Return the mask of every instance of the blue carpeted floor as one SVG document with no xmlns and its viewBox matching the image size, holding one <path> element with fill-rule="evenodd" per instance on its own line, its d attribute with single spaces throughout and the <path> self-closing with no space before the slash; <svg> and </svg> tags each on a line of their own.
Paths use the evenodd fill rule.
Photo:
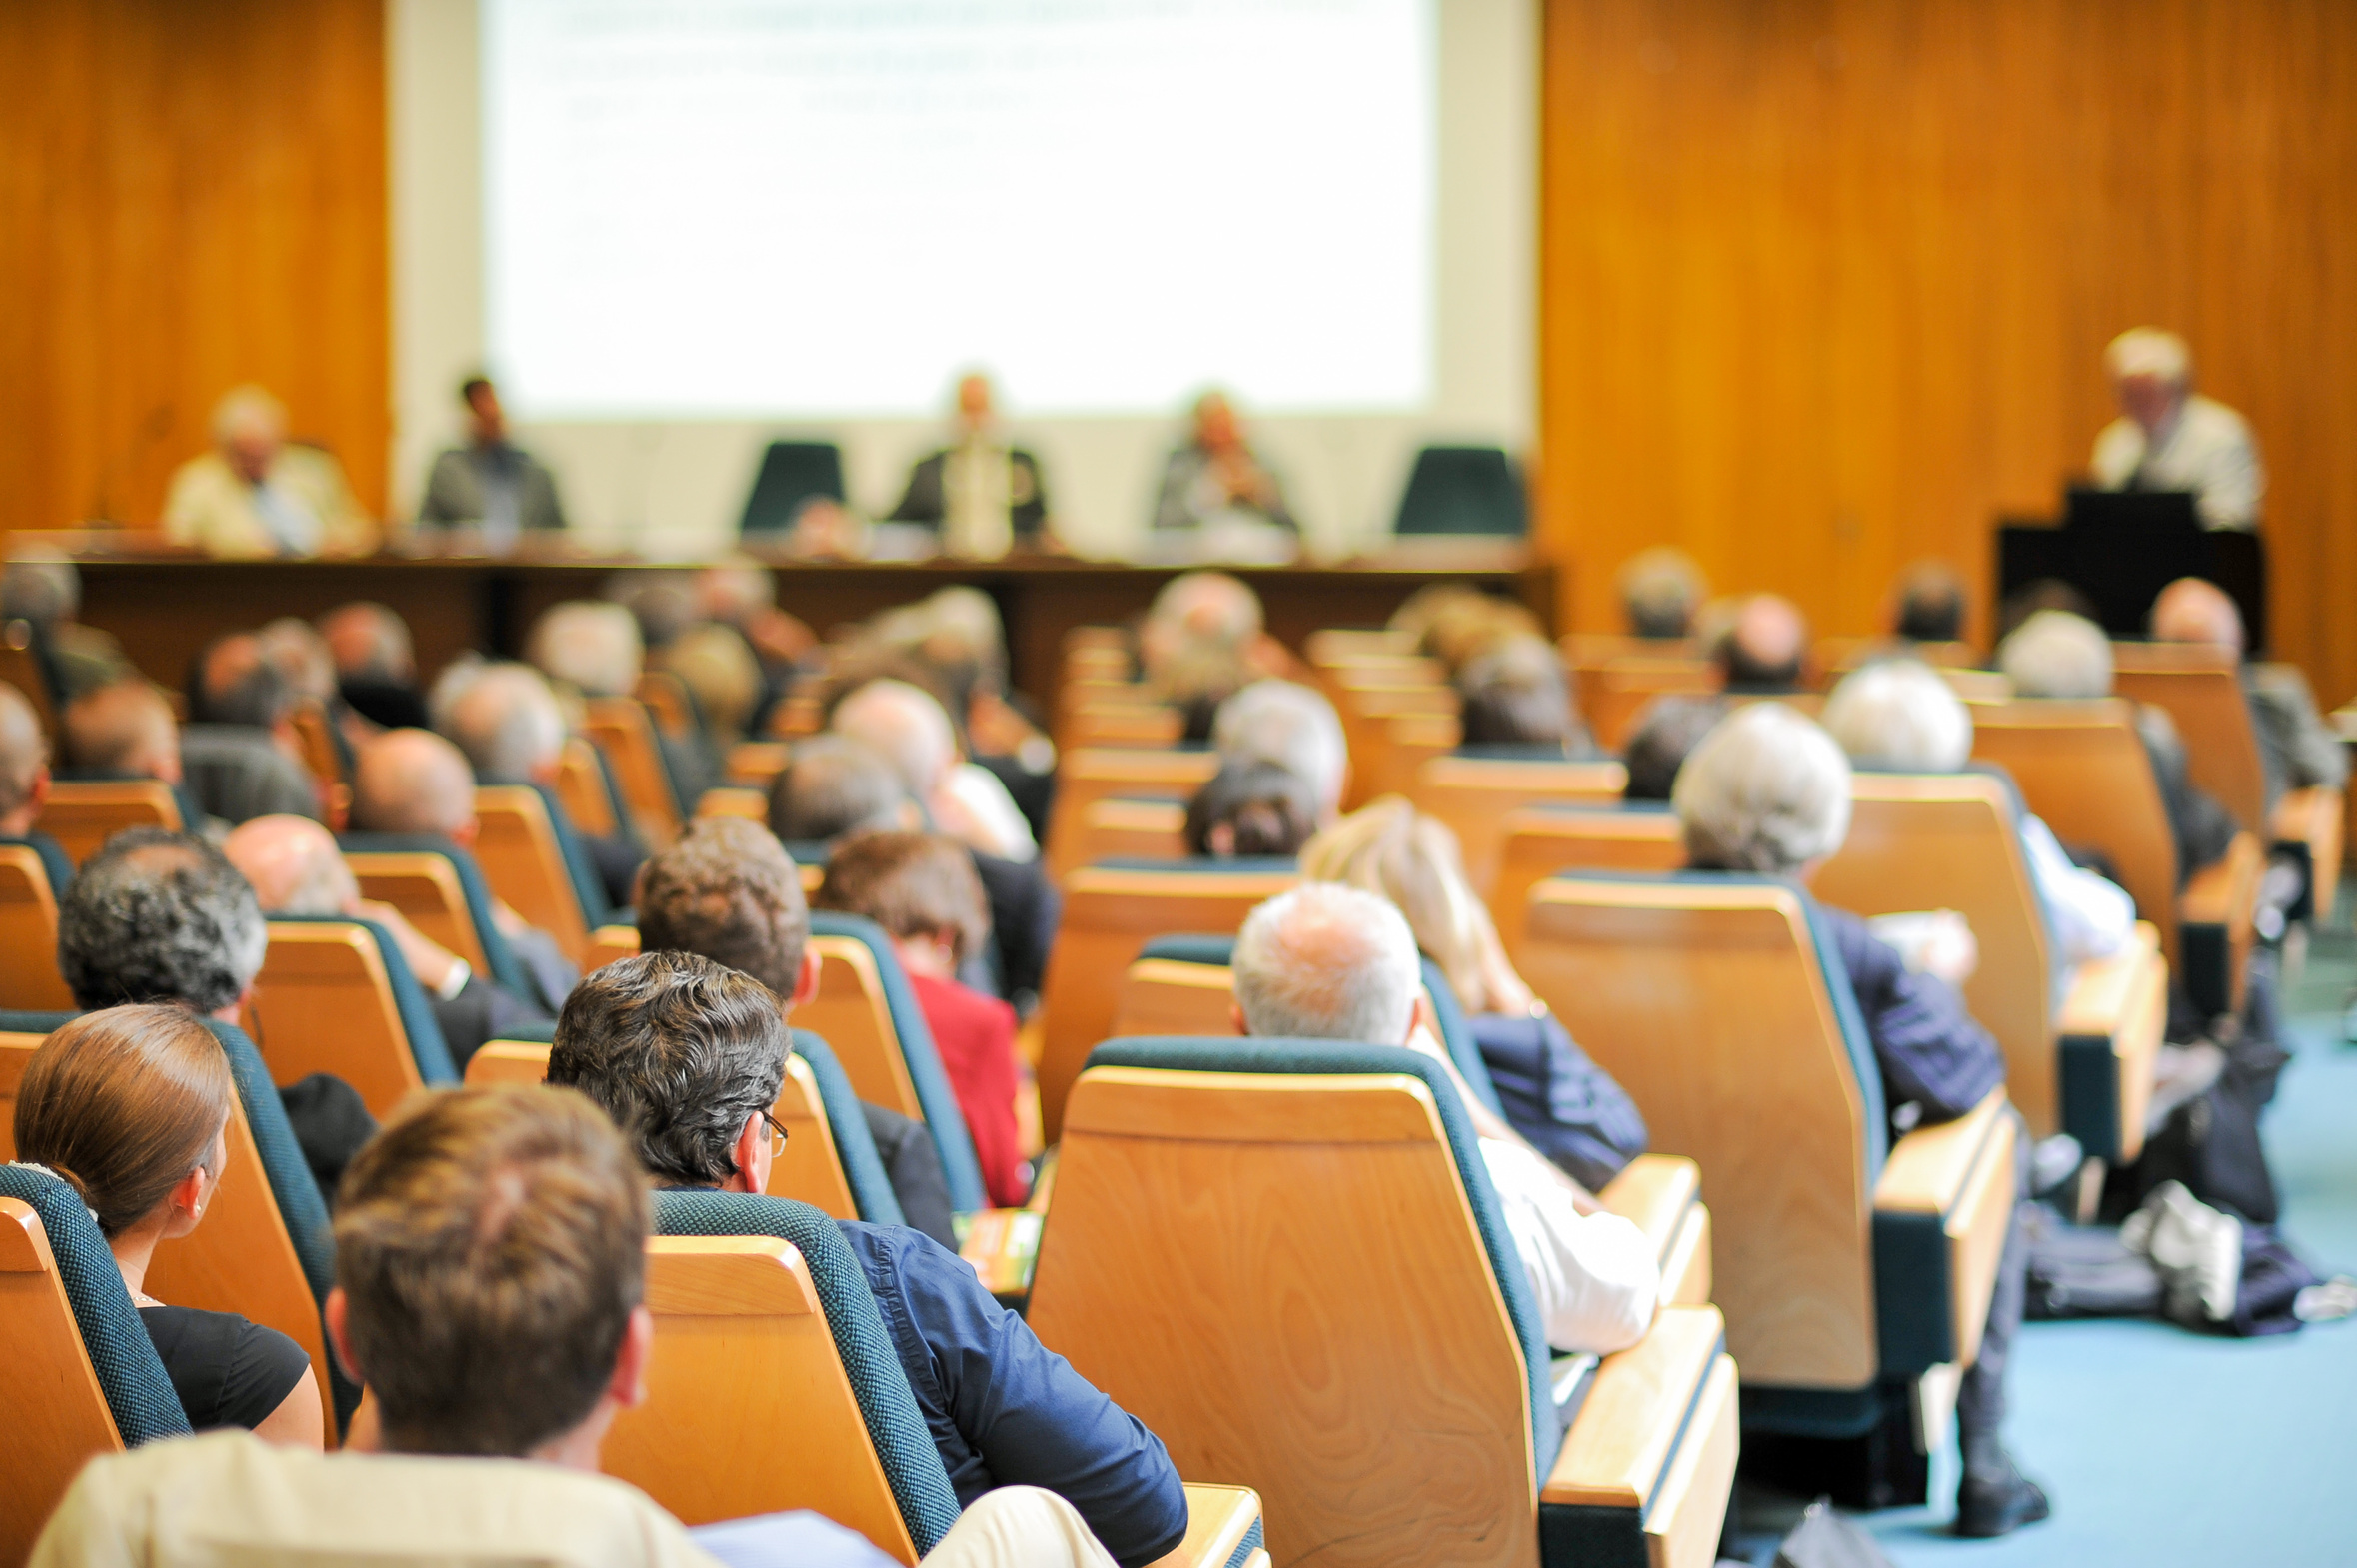
<svg viewBox="0 0 2357 1568">
<path fill-rule="evenodd" d="M 2248 1563 L 2293 1568 L 2357 1562 L 2357 1318 L 2278 1338 L 2246 1341 L 2207 1338 L 2156 1323 L 2025 1324 L 2017 1349 L 2008 1440 L 2024 1470 L 2045 1485 L 2056 1506 L 2053 1519 L 1996 1542 L 1959 1541 L 1944 1534 L 1955 1488 L 1952 1451 L 1934 1474 L 1934 1507 L 1872 1515 L 1864 1521 L 1897 1563 L 1997 1568 Z M 2294 1054 L 2263 1127 L 2285 1200 L 2284 1235 L 2322 1273 L 2357 1272 L 2357 1048 L 2341 1043 L 2341 1004 L 2357 980 L 2357 946 L 2345 913 L 2315 939 L 2304 976 L 2289 994 Z"/>
</svg>

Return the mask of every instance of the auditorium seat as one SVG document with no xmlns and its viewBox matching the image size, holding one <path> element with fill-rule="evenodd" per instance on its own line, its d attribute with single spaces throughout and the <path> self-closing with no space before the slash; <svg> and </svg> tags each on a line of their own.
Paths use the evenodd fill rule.
<svg viewBox="0 0 2357 1568">
<path fill-rule="evenodd" d="M 1498 870 L 1487 899 L 1494 923 L 1510 951 L 1519 940 L 1531 888 L 1551 875 L 1568 870 L 1667 871 L 1683 867 L 1686 857 L 1679 820 L 1666 806 L 1634 801 L 1627 805 L 1552 804 L 1515 809 L 1504 816 Z"/>
<path fill-rule="evenodd" d="M 150 826 L 178 832 L 184 825 L 172 786 L 154 779 L 116 782 L 55 781 L 35 826 L 55 839 L 77 867 L 84 862 L 115 833 L 131 827 Z"/>
<path fill-rule="evenodd" d="M 800 509 L 810 500 L 823 499 L 841 503 L 845 498 L 841 451 L 835 443 L 824 441 L 781 440 L 771 442 L 765 449 L 740 520 L 740 536 L 779 536 L 790 530 Z"/>
<path fill-rule="evenodd" d="M 1299 881 L 1291 860 L 1184 861 L 1159 866 L 1141 862 L 1086 866 L 1066 878 L 1063 922 L 1049 960 L 1042 988 L 1042 1053 L 1036 1067 L 1044 1139 L 1057 1142 L 1067 1092 L 1094 1046 L 1111 1035 L 1126 970 L 1152 937 L 1176 931 L 1233 936 L 1254 906 Z"/>
<path fill-rule="evenodd" d="M 725 774 L 728 783 L 741 786 L 757 788 L 767 793 L 778 775 L 784 772 L 791 759 L 791 747 L 780 742 L 746 741 L 731 747 L 726 762 Z"/>
<path fill-rule="evenodd" d="M 343 757 L 330 727 L 331 722 L 321 705 L 313 700 L 297 704 L 289 716 L 306 770 L 324 789 L 347 784 Z"/>
<path fill-rule="evenodd" d="M 2014 1198 L 2013 1127 L 2001 1088 L 1965 1117 L 1888 1141 L 1881 1076 L 1862 1022 L 1808 897 L 1776 878 L 1692 872 L 1660 877 L 1575 874 L 1536 887 L 1516 965 L 1572 1034 L 1630 1094 L 1645 1116 L 1654 1149 L 1695 1159 L 1716 1237 L 1712 1293 L 1726 1315 L 1729 1348 L 1743 1372 L 1745 1425 L 1831 1437 L 1864 1435 L 1887 1416 L 1886 1391 L 1906 1396 L 1920 1416 L 1917 1443 L 1945 1432 L 1960 1370 L 1974 1359 Z"/>
<path fill-rule="evenodd" d="M 434 1014 L 400 950 L 380 925 L 358 919 L 282 916 L 268 920 L 269 943 L 247 1007 L 250 1034 L 261 1046 L 275 1082 L 284 1087 L 314 1073 L 328 1073 L 350 1084 L 380 1121 L 421 1087 L 453 1085 L 460 1079 Z"/>
<path fill-rule="evenodd" d="M 721 785 L 707 789 L 700 799 L 695 814 L 698 819 L 721 816 L 735 816 L 766 825 L 768 814 L 769 798 L 767 790 L 748 786 Z"/>
<path fill-rule="evenodd" d="M 701 732 L 702 724 L 694 697 L 680 677 L 666 670 L 646 670 L 641 675 L 634 694 L 660 733 L 675 740 L 690 740 Z"/>
<path fill-rule="evenodd" d="M 1154 751 L 1089 748 L 1063 753 L 1059 764 L 1056 796 L 1051 811 L 1045 855 L 1049 877 L 1061 885 L 1075 869 L 1090 862 L 1082 856 L 1080 827 L 1090 805 L 1106 797 L 1187 799 L 1216 773 L 1217 758 L 1208 751 Z"/>
<path fill-rule="evenodd" d="M 1331 672 L 1330 690 L 1343 730 L 1351 764 L 1344 807 L 1351 810 L 1382 794 L 1407 791 L 1414 780 L 1409 759 L 1391 748 L 1391 724 L 1400 718 L 1458 719 L 1462 701 L 1453 687 L 1416 677 L 1393 678 L 1345 667 Z"/>
<path fill-rule="evenodd" d="M 576 830 L 598 837 L 613 836 L 619 829 L 617 803 L 597 752 L 590 742 L 579 737 L 568 737 L 561 752 L 555 790 Z"/>
<path fill-rule="evenodd" d="M 1433 446 L 1419 449 L 1402 495 L 1394 524 L 1394 535 L 1471 535 L 1521 538 L 1529 532 L 1528 500 L 1518 466 L 1506 451 L 1492 446 Z"/>
<path fill-rule="evenodd" d="M 584 731 L 588 739 L 600 749 L 618 782 L 637 836 L 656 853 L 668 847 L 679 837 L 683 821 L 683 804 L 675 791 L 647 708 L 634 698 L 590 698 L 585 701 Z"/>
<path fill-rule="evenodd" d="M 469 1058 L 463 1081 L 467 1087 L 532 1086 L 545 1082 L 551 1045 L 546 1042 L 501 1039 L 488 1041 Z"/>
<path fill-rule="evenodd" d="M 1182 738 L 1185 717 L 1178 710 L 1160 703 L 1117 702 L 1091 698 L 1068 709 L 1056 739 L 1060 751 L 1088 748 L 1129 748 L 1146 749 L 1173 746 Z"/>
<path fill-rule="evenodd" d="M 1735 1380 L 1715 1308 L 1666 1306 L 1645 1341 L 1591 1369 L 1551 1357 L 1462 1105 L 1434 1063 L 1406 1049 L 1311 1040 L 1117 1039 L 1098 1049 L 1075 1089 L 1029 1319 L 1044 1341 L 1162 1437 L 1182 1474 L 1246 1475 L 1264 1500 L 1272 1558 L 1323 1563 L 1707 1564 L 1718 1542 L 1737 1452 Z M 1558 1411 L 1580 1400 L 1567 1435 Z"/>
<path fill-rule="evenodd" d="M 1477 894 L 1486 896 L 1497 878 L 1507 816 L 1518 809 L 1550 802 L 1604 804 L 1618 801 L 1626 784 L 1626 771 L 1617 761 L 1544 761 L 1444 755 L 1424 762 L 1408 792 L 1420 809 L 1446 823 L 1458 837 L 1467 879 Z"/>
<path fill-rule="evenodd" d="M 424 937 L 468 962 L 474 972 L 506 981 L 493 966 L 478 928 L 474 904 L 451 855 L 431 849 L 398 850 L 360 849 L 351 846 L 368 838 L 346 835 L 344 858 L 365 898 L 390 904 Z M 488 919 L 488 889 L 484 889 L 482 906 Z"/>
<path fill-rule="evenodd" d="M 2263 855 L 2255 837 L 2238 833 L 2224 857 L 2180 883 L 2175 842 L 2147 755 L 2132 726 L 2129 707 L 2117 698 L 2088 703 L 2028 699 L 1974 711 L 1974 756 L 2002 767 L 2017 783 L 2028 808 L 2043 819 L 2062 842 L 2100 849 L 2112 860 L 2141 917 L 2155 926 L 2172 973 L 2180 974 L 2196 1006 L 2211 1015 L 2239 1007 Z"/>
<path fill-rule="evenodd" d="M 1303 658 L 1313 667 L 1327 666 L 1369 656 L 1416 656 L 1418 640 L 1413 633 L 1388 629 L 1327 628 L 1310 633 L 1302 645 Z"/>
<path fill-rule="evenodd" d="M 1975 936 L 1980 962 L 1961 988 L 1972 1015 L 1995 1036 L 2006 1055 L 2008 1095 L 2038 1137 L 2069 1131 L 2089 1155 L 2115 1165 L 2133 1159 L 2142 1146 L 2153 1064 L 2166 1022 L 2167 971 L 2153 927 L 2140 923 L 2126 953 L 2081 965 L 2066 999 L 2056 1000 L 2056 959 L 2021 846 L 2012 802 L 2003 781 L 1984 773 L 1912 776 L 1859 772 L 1853 776 L 1851 820 L 1844 845 L 1809 878 L 1816 898 L 1865 917 L 1946 907 L 1962 914 Z"/>
<path fill-rule="evenodd" d="M 1177 860 L 1188 857 L 1184 835 L 1185 803 L 1174 800 L 1102 798 L 1085 807 L 1078 834 L 1078 852 L 1082 865 L 1116 859 Z"/>
<path fill-rule="evenodd" d="M 62 755 L 58 717 L 58 686 L 51 678 L 51 660 L 32 621 L 15 618 L 0 626 L 0 681 L 15 688 L 29 703 L 42 733 L 50 745 L 52 757 Z"/>
<path fill-rule="evenodd" d="M 1986 675 L 1976 669 L 1982 658 L 1980 651 L 1963 641 L 1901 642 L 1886 636 L 1866 637 L 1822 637 L 1814 643 L 1810 662 L 1828 688 L 1845 675 L 1865 664 L 1883 658 L 1904 657 L 1917 660 L 1945 673 L 1955 671 Z"/>
<path fill-rule="evenodd" d="M 639 933 L 636 926 L 616 923 L 601 926 L 591 933 L 581 967 L 586 974 L 620 959 L 636 955 L 641 949 Z"/>
<path fill-rule="evenodd" d="M 538 791 L 526 785 L 478 785 L 476 808 L 480 829 L 473 851 L 492 890 L 528 924 L 549 934 L 570 960 L 581 964 L 587 951 L 591 919 L 567 862 L 546 804 Z"/>
<path fill-rule="evenodd" d="M 69 1010 L 75 1003 L 57 967 L 57 904 L 46 867 L 39 852 L 30 844 L 0 844 L 0 1008 L 23 1011 Z"/>
<path fill-rule="evenodd" d="M 1717 667 L 1700 659 L 1642 652 L 1614 656 L 1595 666 L 1575 668 L 1575 699 L 1580 712 L 1599 746 L 1610 752 L 1620 752 L 1647 707 L 1659 696 L 1714 696 L 1721 690 L 1722 680 Z"/>
</svg>

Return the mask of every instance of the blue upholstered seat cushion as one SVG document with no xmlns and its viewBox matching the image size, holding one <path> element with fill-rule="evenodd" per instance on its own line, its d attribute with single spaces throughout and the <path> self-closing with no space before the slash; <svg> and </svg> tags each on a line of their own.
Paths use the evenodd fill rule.
<svg viewBox="0 0 2357 1568">
<path fill-rule="evenodd" d="M 113 1256 L 86 1207 L 66 1184 L 46 1172 L 22 1165 L 0 1164 L 0 1194 L 27 1202 L 40 1217 L 68 1300 L 103 1394 L 126 1447 L 191 1431 L 185 1411 L 130 1297 Z"/>
<path fill-rule="evenodd" d="M 202 1020 L 223 1046 L 266 1177 L 315 1300 L 322 1303 L 334 1282 L 334 1249 L 329 1209 L 298 1143 L 283 1104 L 257 1047 L 240 1028 L 210 1018 Z"/>
<path fill-rule="evenodd" d="M 875 960 L 888 1013 L 897 1034 L 912 1086 L 941 1159 L 952 1208 L 963 1213 L 990 1207 L 973 1142 L 923 1011 L 889 938 L 880 926 L 863 917 L 832 911 L 812 911 L 811 934 L 859 940 Z"/>
<path fill-rule="evenodd" d="M 655 1193 L 656 1231 L 669 1236 L 773 1236 L 790 1242 L 801 1252 L 824 1310 L 836 1348 L 906 1526 L 920 1555 L 931 1551 L 960 1515 L 957 1498 L 860 1266 L 834 1220 L 816 1208 L 787 1199 L 701 1190 L 668 1190 Z"/>
<path fill-rule="evenodd" d="M 1523 1353 L 1529 1382 L 1535 1472 L 1544 1477 L 1551 1469 L 1563 1432 L 1550 1381 L 1551 1355 L 1540 1316 L 1477 1144 L 1470 1118 L 1444 1072 L 1426 1056 L 1403 1047 L 1308 1039 L 1144 1037 L 1109 1040 L 1092 1051 L 1087 1066 L 1118 1066 L 1182 1071 L 1295 1075 L 1402 1074 L 1421 1080 L 1432 1095 L 1493 1273 Z"/>
<path fill-rule="evenodd" d="M 346 851 L 429 853 L 440 855 L 453 866 L 491 979 L 517 996 L 531 996 L 530 981 L 493 916 L 493 898 L 480 866 L 470 851 L 439 835 L 354 832 L 342 835 L 339 841 Z"/>
<path fill-rule="evenodd" d="M 461 1080 L 437 1018 L 404 953 L 389 931 L 377 922 L 338 915 L 318 916 L 275 914 L 268 917 L 273 921 L 311 924 L 356 926 L 371 934 L 388 976 L 393 1000 L 421 1080 L 428 1086 L 454 1085 Z"/>
<path fill-rule="evenodd" d="M 792 1030 L 793 1051 L 806 1062 L 816 1083 L 840 1164 L 860 1219 L 871 1223 L 903 1225 L 906 1218 L 892 1187 L 854 1089 L 828 1044 L 814 1032 Z"/>
<path fill-rule="evenodd" d="M 75 873 L 74 864 L 54 838 L 37 830 L 20 837 L 0 837 L 0 845 L 19 845 L 31 848 L 42 865 L 54 900 L 62 901 Z"/>
</svg>

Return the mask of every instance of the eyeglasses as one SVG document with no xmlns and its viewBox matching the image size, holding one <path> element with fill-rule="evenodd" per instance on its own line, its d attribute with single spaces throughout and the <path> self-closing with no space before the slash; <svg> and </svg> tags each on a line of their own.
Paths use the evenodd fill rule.
<svg viewBox="0 0 2357 1568">
<path fill-rule="evenodd" d="M 759 1112 L 770 1130 L 773 1158 L 782 1156 L 785 1151 L 789 1135 L 788 1129 L 775 1118 L 768 1109 Z"/>
</svg>

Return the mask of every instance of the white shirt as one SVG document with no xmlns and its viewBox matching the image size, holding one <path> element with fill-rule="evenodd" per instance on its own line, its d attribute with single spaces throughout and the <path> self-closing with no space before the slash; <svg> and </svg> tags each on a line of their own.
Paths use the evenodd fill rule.
<svg viewBox="0 0 2357 1568">
<path fill-rule="evenodd" d="M 2138 489 L 2156 491 L 2191 491 L 2203 525 L 2212 529 L 2252 530 L 2257 527 L 2266 485 L 2265 473 L 2247 424 L 2237 412 L 2207 397 L 2188 395 L 2154 447 L 2141 426 L 2124 416 L 2111 422 L 2097 437 L 2090 465 L 2095 482 L 2104 490 L 2125 490 L 2133 479 Z"/>
<path fill-rule="evenodd" d="M 999 778 L 979 765 L 970 762 L 957 764 L 944 781 L 943 788 L 967 820 L 957 835 L 967 839 L 972 847 L 1006 860 L 1030 861 L 1038 857 L 1038 845 L 1026 818 Z"/>
<path fill-rule="evenodd" d="M 1478 1143 L 1509 1232 L 1535 1299 L 1549 1345 L 1559 1351 L 1615 1352 L 1641 1341 L 1652 1322 L 1660 1287 L 1659 1265 L 1650 1239 L 1630 1220 L 1611 1213 L 1581 1214 L 1542 1156 L 1519 1145 L 1483 1138 Z"/>
<path fill-rule="evenodd" d="M 2031 880 L 2056 945 L 2052 970 L 2056 1004 L 2068 992 L 2071 969 L 2085 961 L 2112 956 L 2122 950 L 2134 929 L 2135 909 L 2131 895 L 2106 878 L 2073 864 L 2045 823 L 2035 815 L 2023 815 L 2018 830 Z"/>
</svg>

